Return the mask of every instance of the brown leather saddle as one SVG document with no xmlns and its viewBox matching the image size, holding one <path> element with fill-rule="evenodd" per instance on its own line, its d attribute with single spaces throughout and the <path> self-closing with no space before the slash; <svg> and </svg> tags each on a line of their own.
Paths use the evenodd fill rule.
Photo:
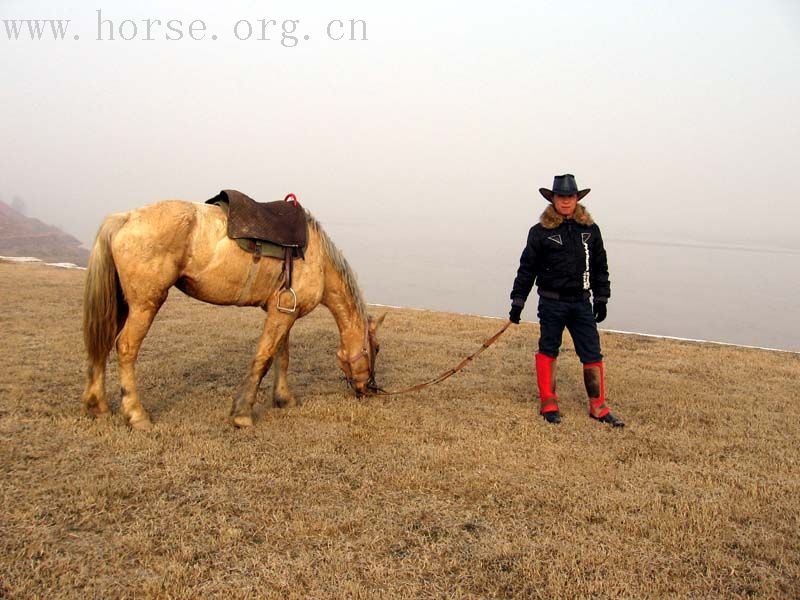
<svg viewBox="0 0 800 600">
<path fill-rule="evenodd" d="M 236 190 L 223 190 L 216 196 L 205 202 L 220 206 L 227 215 L 227 236 L 234 240 L 246 251 L 253 254 L 254 265 L 262 256 L 284 259 L 284 288 L 292 293 L 296 300 L 292 286 L 292 264 L 295 259 L 304 257 L 304 251 L 307 245 L 307 227 L 305 210 L 295 201 L 278 201 L 261 203 Z M 279 305 L 278 309 L 293 313 L 294 307 L 289 310 Z M 295 197 L 291 193 L 286 199 Z M 251 285 L 246 285 L 247 291 Z"/>
<path fill-rule="evenodd" d="M 226 204 L 228 217 L 227 234 L 231 239 L 243 239 L 255 242 L 267 242 L 284 248 L 289 247 L 299 250 L 304 249 L 307 243 L 307 234 L 306 215 L 304 209 L 297 203 L 289 201 L 280 201 L 261 203 L 236 190 L 223 190 L 216 196 L 205 203 L 220 205 L 224 210 Z"/>
</svg>

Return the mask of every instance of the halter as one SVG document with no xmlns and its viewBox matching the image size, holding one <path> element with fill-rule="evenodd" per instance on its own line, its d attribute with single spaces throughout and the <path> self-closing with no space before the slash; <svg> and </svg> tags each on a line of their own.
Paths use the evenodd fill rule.
<svg viewBox="0 0 800 600">
<path fill-rule="evenodd" d="M 358 352 L 349 356 L 346 361 L 342 361 L 345 368 L 345 378 L 352 390 L 357 391 L 356 384 L 361 383 L 366 383 L 367 389 L 372 392 L 378 389 L 375 380 L 374 366 L 371 361 L 369 332 L 369 322 L 365 319 L 364 326 L 364 338 L 361 350 Z M 368 376 L 366 381 L 361 380 L 357 380 L 353 377 L 351 364 L 356 362 L 362 358 L 366 358 L 368 362 Z"/>
</svg>

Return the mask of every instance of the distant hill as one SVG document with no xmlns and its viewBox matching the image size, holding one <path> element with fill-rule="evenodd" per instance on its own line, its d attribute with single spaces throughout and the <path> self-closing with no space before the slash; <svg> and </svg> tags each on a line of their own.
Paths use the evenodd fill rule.
<svg viewBox="0 0 800 600">
<path fill-rule="evenodd" d="M 37 219 L 26 216 L 0 200 L 0 255 L 9 256 L 30 256 L 39 258 L 47 262 L 70 262 L 82 266 L 87 266 L 89 251 L 82 246 L 79 240 L 56 227 L 48 225 Z"/>
</svg>

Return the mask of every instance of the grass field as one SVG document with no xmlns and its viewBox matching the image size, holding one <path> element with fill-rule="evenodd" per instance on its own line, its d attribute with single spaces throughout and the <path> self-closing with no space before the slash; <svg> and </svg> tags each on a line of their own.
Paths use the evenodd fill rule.
<svg viewBox="0 0 800 600">
<path fill-rule="evenodd" d="M 405 397 L 355 399 L 339 377 L 334 355 L 338 338 L 333 320 L 322 307 L 294 327 L 290 382 L 303 407 L 281 410 L 260 406 L 254 428 L 234 431 L 226 420 L 232 397 L 250 361 L 263 318 L 260 310 L 204 305 L 174 290 L 144 343 L 139 363 L 139 390 L 156 426 L 150 433 L 131 432 L 120 416 L 96 423 L 83 415 L 79 398 L 85 381 L 80 317 L 84 273 L 30 265 L 0 265 L 0 598 L 83 598 L 426 598 L 717 597 L 798 598 L 800 594 L 800 355 L 602 333 L 611 406 L 628 424 L 621 432 L 588 419 L 580 367 L 567 336 L 558 370 L 563 424 L 549 427 L 537 414 L 533 360 L 538 328 L 532 323 L 513 328 L 465 371 L 436 387 Z M 502 321 L 449 314 L 391 309 L 380 334 L 379 383 L 390 388 L 413 384 L 452 366 L 500 327 Z M 116 366 L 111 356 L 108 393 L 118 405 Z M 265 380 L 260 399 L 268 402 L 271 386 Z"/>
</svg>

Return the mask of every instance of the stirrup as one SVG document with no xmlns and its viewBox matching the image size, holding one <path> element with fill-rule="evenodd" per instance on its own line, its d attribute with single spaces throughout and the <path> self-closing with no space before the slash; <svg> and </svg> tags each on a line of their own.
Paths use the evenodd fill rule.
<svg viewBox="0 0 800 600">
<path fill-rule="evenodd" d="M 297 296 L 294 290 L 290 286 L 290 288 L 279 291 L 277 306 L 278 311 L 290 314 L 296 312 L 297 302 Z M 281 303 L 281 298 L 282 294 L 287 291 L 290 292 L 292 296 L 292 307 L 282 306 Z"/>
</svg>

